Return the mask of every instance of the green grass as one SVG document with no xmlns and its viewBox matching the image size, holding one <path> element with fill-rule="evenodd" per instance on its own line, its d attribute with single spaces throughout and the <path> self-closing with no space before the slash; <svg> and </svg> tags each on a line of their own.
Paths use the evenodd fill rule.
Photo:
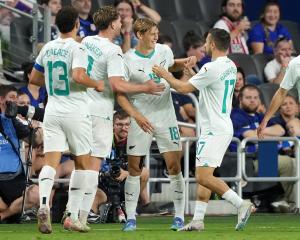
<svg viewBox="0 0 300 240">
<path fill-rule="evenodd" d="M 188 239 L 199 240 L 203 239 L 207 240 L 216 239 L 226 240 L 243 239 L 260 239 L 264 240 L 287 239 L 300 240 L 300 215 L 268 215 L 256 214 L 250 218 L 245 230 L 237 233 L 234 229 L 236 222 L 236 216 L 207 217 L 205 221 L 205 231 L 201 232 L 174 232 L 169 230 L 172 217 L 144 217 L 138 218 L 138 228 L 136 232 L 129 232 L 125 233 L 121 231 L 121 224 L 96 224 L 92 225 L 92 231 L 88 233 L 65 232 L 59 224 L 54 224 L 54 233 L 47 235 L 43 235 L 37 232 L 37 228 L 36 224 L 0 225 L 0 240 L 40 240 L 44 239 L 63 240 L 75 240 L 79 239 L 98 240 L 103 240 L 105 239 L 112 240 L 116 239 L 121 240 L 133 240 L 140 239 L 167 240 Z"/>
</svg>

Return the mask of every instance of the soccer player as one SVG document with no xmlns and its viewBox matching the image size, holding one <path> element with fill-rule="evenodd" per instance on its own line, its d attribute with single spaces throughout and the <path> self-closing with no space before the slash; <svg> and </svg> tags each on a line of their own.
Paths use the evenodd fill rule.
<svg viewBox="0 0 300 240">
<path fill-rule="evenodd" d="M 136 230 L 136 208 L 138 199 L 140 192 L 140 177 L 143 165 L 142 161 L 144 157 L 149 151 L 153 136 L 155 137 L 160 151 L 166 162 L 169 173 L 170 183 L 175 210 L 175 216 L 171 229 L 176 230 L 184 225 L 184 204 L 185 186 L 180 164 L 181 152 L 181 146 L 180 137 L 170 91 L 170 87 L 165 80 L 155 75 L 152 71 L 152 67 L 156 64 L 160 65 L 171 71 L 183 69 L 186 63 L 192 66 L 196 64 L 196 57 L 192 57 L 174 60 L 173 54 L 171 50 L 167 45 L 157 44 L 158 36 L 158 29 L 156 23 L 146 18 L 142 19 L 137 19 L 134 24 L 134 32 L 138 39 L 138 43 L 135 49 L 130 50 L 125 55 L 126 78 L 135 83 L 143 83 L 152 78 L 156 83 L 163 83 L 166 87 L 160 96 L 156 96 L 141 94 L 130 94 L 131 105 L 123 95 L 118 95 L 118 101 L 121 107 L 132 117 L 131 126 L 129 130 L 127 146 L 129 176 L 127 177 L 125 185 L 125 199 L 127 218 L 123 231 L 132 231 Z"/>
<path fill-rule="evenodd" d="M 286 72 L 278 90 L 276 92 L 273 97 L 268 110 L 267 111 L 263 120 L 259 126 L 257 130 L 257 133 L 258 137 L 263 138 L 264 134 L 264 131 L 266 127 L 268 122 L 282 104 L 289 90 L 291 90 L 295 85 L 297 88 L 298 94 L 300 97 L 300 79 L 299 81 L 300 72 L 299 68 L 300 62 L 300 56 L 298 56 L 290 61 L 286 70 Z"/>
<path fill-rule="evenodd" d="M 212 62 L 205 64 L 197 74 L 185 82 L 179 81 L 171 76 L 167 71 L 159 66 L 155 66 L 153 70 L 156 75 L 163 78 L 171 84 L 169 85 L 181 93 L 189 93 L 199 89 L 199 106 L 200 112 L 201 134 L 197 143 L 196 162 L 197 198 L 193 220 L 178 231 L 190 231 L 195 230 L 200 231 L 204 229 L 203 221 L 209 199 L 211 195 L 211 191 L 215 192 L 234 205 L 238 210 L 238 222 L 236 226 L 236 230 L 243 229 L 252 211 L 252 203 L 244 201 L 220 179 L 213 176 L 214 169 L 220 166 L 225 152 L 232 139 L 233 133 L 233 128 L 230 116 L 232 101 L 232 96 L 236 80 L 237 70 L 235 64 L 226 56 L 230 43 L 230 36 L 225 30 L 217 29 L 211 29 L 206 39 L 206 53 L 212 56 Z"/>
<path fill-rule="evenodd" d="M 93 141 L 91 159 L 92 157 L 94 168 L 94 180 L 98 181 L 98 173 L 100 169 L 100 160 L 110 155 L 113 138 L 113 121 L 114 99 L 114 92 L 129 93 L 156 93 L 164 90 L 164 85 L 155 83 L 152 79 L 143 84 L 135 83 L 130 83 L 124 80 L 124 63 L 123 54 L 121 48 L 112 42 L 115 37 L 120 35 L 121 25 L 121 19 L 115 8 L 108 6 L 104 6 L 97 11 L 94 15 L 94 22 L 100 31 L 98 35 L 94 36 L 90 36 L 83 39 L 82 44 L 86 47 L 88 54 L 88 60 L 89 64 L 86 72 L 94 79 L 100 79 L 104 80 L 105 86 L 104 91 L 100 93 L 91 88 L 88 90 L 90 115 L 92 119 L 92 125 Z M 80 210 L 80 220 L 85 223 L 97 190 L 97 186 L 92 186 L 95 188 L 90 192 L 85 194 Z"/>
<path fill-rule="evenodd" d="M 48 103 L 46 107 L 43 125 L 44 137 L 45 167 L 44 165 L 39 176 L 40 202 L 40 208 L 38 212 L 38 228 L 41 233 L 52 233 L 50 217 L 49 199 L 52 188 L 57 167 L 61 157 L 61 153 L 69 148 L 70 152 L 75 156 L 75 172 L 71 176 L 69 192 L 69 208 L 70 216 L 64 221 L 64 228 L 76 231 L 87 231 L 88 227 L 80 222 L 78 218 L 79 208 L 83 195 L 87 188 L 93 185 L 97 186 L 97 181 L 94 182 L 93 173 L 87 169 L 91 169 L 91 163 L 90 156 L 92 135 L 91 128 L 91 122 L 87 105 L 87 99 L 86 88 L 89 87 L 97 91 L 102 91 L 105 87 L 103 81 L 97 81 L 90 79 L 86 73 L 86 69 L 88 57 L 84 46 L 75 41 L 76 35 L 79 28 L 79 20 L 77 11 L 71 7 L 65 7 L 58 12 L 56 19 L 56 24 L 61 34 L 59 38 L 48 43 L 44 46 L 36 60 L 33 70 L 30 77 L 30 83 L 41 86 L 45 84 L 48 94 Z"/>
</svg>

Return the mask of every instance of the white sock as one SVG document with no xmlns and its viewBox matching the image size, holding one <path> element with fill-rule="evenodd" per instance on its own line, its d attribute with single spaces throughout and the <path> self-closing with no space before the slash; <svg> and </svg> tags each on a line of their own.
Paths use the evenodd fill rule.
<svg viewBox="0 0 300 240">
<path fill-rule="evenodd" d="M 124 188 L 125 196 L 125 204 L 127 216 L 127 219 L 136 219 L 136 209 L 139 196 L 140 192 L 140 176 L 131 176 L 129 175 L 126 180 L 125 185 L 125 190 Z"/>
<path fill-rule="evenodd" d="M 243 199 L 238 196 L 236 192 L 235 192 L 231 189 L 229 189 L 229 190 L 225 192 L 222 196 L 222 198 L 226 200 L 236 207 L 237 208 L 238 208 L 242 205 Z"/>
<path fill-rule="evenodd" d="M 173 200 L 175 211 L 175 217 L 178 217 L 184 220 L 184 216 L 185 198 L 185 183 L 182 174 L 182 172 L 178 173 L 180 174 L 174 175 L 169 175 L 170 181 L 171 192 L 173 196 Z"/>
<path fill-rule="evenodd" d="M 203 221 L 204 219 L 204 218 L 206 211 L 208 203 L 201 201 L 196 201 L 195 208 L 194 216 L 193 217 L 193 221 Z"/>
<path fill-rule="evenodd" d="M 39 194 L 40 204 L 40 208 L 46 207 L 49 208 L 49 200 L 52 188 L 54 183 L 54 179 L 56 172 L 56 171 L 53 167 L 46 165 L 42 168 L 42 169 L 39 175 Z"/>
<path fill-rule="evenodd" d="M 72 174 L 71 175 L 69 187 L 69 192 L 68 205 L 67 207 L 70 214 L 71 219 L 74 221 L 78 219 L 79 210 L 83 197 L 84 193 L 85 181 L 85 170 L 74 170 Z"/>
<path fill-rule="evenodd" d="M 89 170 L 85 170 L 85 184 L 83 200 L 82 200 L 80 208 L 80 213 L 79 218 L 81 223 L 86 224 L 87 220 L 88 213 L 90 212 L 97 190 L 98 184 L 98 177 L 99 173 L 97 171 Z"/>
</svg>

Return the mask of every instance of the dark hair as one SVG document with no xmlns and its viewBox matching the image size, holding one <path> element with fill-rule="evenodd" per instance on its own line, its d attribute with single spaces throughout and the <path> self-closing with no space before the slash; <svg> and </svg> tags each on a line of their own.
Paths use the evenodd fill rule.
<svg viewBox="0 0 300 240">
<path fill-rule="evenodd" d="M 122 109 L 119 110 L 114 113 L 113 120 L 114 123 L 116 119 L 118 119 L 122 120 L 127 118 L 130 116 Z"/>
<path fill-rule="evenodd" d="M 169 43 L 173 43 L 173 42 L 172 38 L 168 35 L 163 34 L 159 34 L 158 40 L 157 42 L 161 44 L 165 44 L 166 42 Z"/>
<path fill-rule="evenodd" d="M 115 0 L 114 3 L 114 7 L 117 8 L 117 6 L 121 3 L 125 3 L 129 4 L 132 10 L 133 16 L 132 16 L 134 20 L 137 18 L 137 17 L 133 3 L 129 0 Z"/>
<path fill-rule="evenodd" d="M 285 42 L 289 42 L 290 40 L 286 37 L 282 37 L 278 38 L 274 44 L 274 48 L 278 48 L 276 47 L 280 44 L 278 43 Z"/>
<path fill-rule="evenodd" d="M 230 35 L 227 31 L 226 31 L 222 29 L 214 28 L 209 30 L 209 33 L 211 36 L 212 41 L 215 43 L 217 49 L 221 51 L 227 51 L 230 45 L 231 40 Z"/>
<path fill-rule="evenodd" d="M 259 88 L 255 85 L 251 84 L 247 84 L 245 85 L 240 89 L 239 94 L 239 98 L 240 100 L 243 96 L 244 91 L 248 89 L 249 90 L 255 90 L 259 93 L 260 99 L 261 97 L 261 92 Z"/>
<path fill-rule="evenodd" d="M 221 13 L 220 17 L 226 16 L 228 15 L 224 12 L 223 8 L 226 7 L 227 4 L 229 0 L 223 0 L 221 4 Z M 245 5 L 243 0 L 241 0 L 242 5 L 242 9 L 244 13 L 244 11 Z M 242 14 L 243 16 L 243 13 Z"/>
<path fill-rule="evenodd" d="M 274 0 L 267 0 L 265 4 L 262 9 L 259 19 L 260 21 L 264 23 L 265 19 L 264 20 L 264 16 L 266 9 L 270 6 L 277 6 L 279 9 L 280 11 L 280 5 L 278 1 Z"/>
<path fill-rule="evenodd" d="M 42 4 L 48 5 L 51 0 L 41 0 L 39 1 L 38 1 L 40 5 L 44 5 Z"/>
<path fill-rule="evenodd" d="M 113 6 L 105 6 L 103 7 L 102 7 L 94 13 L 93 18 L 94 23 L 99 30 L 103 30 L 107 29 L 112 22 L 118 19 L 119 15 L 116 10 Z"/>
<path fill-rule="evenodd" d="M 193 30 L 189 31 L 188 31 L 183 38 L 182 43 L 185 51 L 188 51 L 191 47 L 196 48 L 204 45 L 205 44 L 205 40 L 200 36 Z"/>
<path fill-rule="evenodd" d="M 58 12 L 55 20 L 55 24 L 56 24 L 58 28 L 61 33 L 68 33 L 72 31 L 74 29 L 76 22 L 79 18 L 78 12 L 74 8 L 70 6 L 65 6 L 67 7 L 64 7 Z"/>
<path fill-rule="evenodd" d="M 1 97 L 5 97 L 8 93 L 13 91 L 16 92 L 17 92 L 17 91 L 16 87 L 9 85 L 0 85 L 0 95 Z"/>
<path fill-rule="evenodd" d="M 23 81 L 27 83 L 29 82 L 29 80 L 28 76 L 31 72 L 33 68 L 34 64 L 34 62 L 26 62 L 22 64 L 22 68 L 24 72 L 23 75 Z"/>
</svg>

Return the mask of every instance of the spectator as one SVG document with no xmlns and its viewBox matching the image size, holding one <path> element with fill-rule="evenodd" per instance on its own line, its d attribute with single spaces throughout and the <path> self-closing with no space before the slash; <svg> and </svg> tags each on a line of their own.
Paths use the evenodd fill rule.
<svg viewBox="0 0 300 240">
<path fill-rule="evenodd" d="M 247 54 L 249 53 L 246 41 L 247 32 L 250 28 L 250 23 L 247 17 L 243 17 L 244 13 L 244 5 L 243 0 L 223 0 L 222 5 L 222 12 L 221 19 L 215 23 L 214 28 L 218 28 L 223 29 L 230 33 L 231 39 L 231 44 L 229 50 L 230 53 L 243 53 Z"/>
<path fill-rule="evenodd" d="M 29 128 L 21 123 L 15 118 L 10 119 L 5 117 L 4 113 L 6 109 L 6 102 L 11 101 L 16 102 L 17 98 L 17 91 L 14 87 L 2 85 L 0 88 L 0 107 L 1 111 L 0 116 L 0 156 L 1 154 L 0 163 L 0 221 L 6 220 L 16 222 L 22 210 L 22 198 L 23 192 L 26 188 L 26 179 L 22 163 L 20 158 L 19 147 L 20 149 L 19 140 L 24 139 L 29 136 Z M 37 206 L 39 201 L 38 192 L 38 188 L 36 185 L 32 185 L 26 189 L 26 199 L 27 199 L 25 207 L 29 208 L 33 206 Z M 41 139 L 35 138 L 35 143 L 41 143 Z"/>
<path fill-rule="evenodd" d="M 283 79 L 287 67 L 291 59 L 293 59 L 292 54 L 293 50 L 292 48 L 291 41 L 284 37 L 278 39 L 275 43 L 274 48 L 274 59 L 267 63 L 264 70 L 265 76 L 268 82 L 274 83 L 276 84 L 280 84 Z"/>
<path fill-rule="evenodd" d="M 134 7 L 136 13 L 139 18 L 143 17 L 147 17 L 153 20 L 154 22 L 158 24 L 161 20 L 161 17 L 158 12 L 153 9 L 152 9 L 148 6 L 147 6 L 139 0 L 131 0 L 132 3 Z"/>
<path fill-rule="evenodd" d="M 51 40 L 57 39 L 59 35 L 59 31 L 55 23 L 56 16 L 58 12 L 62 7 L 61 0 L 41 0 L 41 4 L 44 6 L 46 6 L 50 9 L 51 15 Z"/>
<path fill-rule="evenodd" d="M 114 39 L 114 43 L 118 45 L 122 48 L 123 53 L 127 52 L 129 49 L 134 48 L 137 44 L 137 39 L 133 32 L 133 23 L 136 18 L 137 18 L 134 7 L 131 1 L 129 0 L 115 0 L 114 5 L 118 12 L 121 18 L 122 25 L 121 34 L 120 36 Z"/>
<path fill-rule="evenodd" d="M 298 118 L 299 110 L 299 103 L 297 99 L 293 96 L 288 94 L 289 95 L 285 96 L 284 100 L 279 109 L 279 115 L 273 118 L 272 121 L 273 121 L 281 125 L 285 130 L 285 136 L 289 136 L 289 132 L 287 128 L 287 123 L 292 120 L 296 118 Z"/>
<path fill-rule="evenodd" d="M 159 34 L 159 37 L 157 42 L 161 44 L 165 44 L 168 45 L 173 51 L 173 47 L 174 43 L 172 39 L 169 35 L 161 34 Z"/>
<path fill-rule="evenodd" d="M 81 39 L 87 36 L 91 36 L 99 34 L 98 33 L 98 31 L 95 26 L 91 15 L 90 14 L 92 4 L 91 0 L 71 0 L 71 3 L 72 5 L 76 10 L 79 14 L 80 26 L 77 36 L 78 35 Z"/>
<path fill-rule="evenodd" d="M 236 83 L 234 88 L 234 92 L 233 96 L 232 105 L 233 108 L 238 108 L 239 106 L 239 94 L 242 87 L 246 84 L 245 75 L 245 74 L 242 68 L 241 67 L 237 67 L 237 78 Z"/>
<path fill-rule="evenodd" d="M 273 54 L 274 45 L 277 40 L 282 37 L 287 38 L 292 44 L 291 36 L 287 29 L 279 23 L 280 15 L 280 7 L 278 1 L 268 1 L 264 7 L 260 18 L 260 22 L 255 25 L 252 29 L 249 34 L 249 43 L 254 54 L 262 53 L 267 54 Z"/>
<path fill-rule="evenodd" d="M 263 119 L 264 114 L 258 113 L 258 109 L 260 104 L 260 93 L 258 88 L 254 85 L 245 85 L 240 91 L 239 97 L 240 103 L 240 108 L 233 109 L 231 114 L 231 118 L 233 123 L 234 132 L 234 136 L 242 140 L 248 137 L 257 137 L 257 128 Z M 294 168 L 293 161 L 290 157 L 279 155 L 278 160 L 278 176 L 294 176 L 293 166 Z M 285 131 L 282 126 L 276 123 L 271 120 L 265 130 L 265 135 L 269 137 L 279 137 L 284 135 Z M 281 182 L 282 185 L 285 192 L 284 201 L 274 202 L 273 206 L 274 205 L 278 207 L 278 203 L 282 205 L 282 207 L 289 208 L 287 201 L 294 201 L 291 196 L 293 185 L 293 183 Z M 256 153 L 256 144 L 248 144 L 246 152 L 251 153 Z M 256 174 L 258 170 L 258 161 L 255 159 L 254 164 Z M 235 145 L 231 144 L 230 151 L 236 151 Z"/>
<path fill-rule="evenodd" d="M 20 91 L 25 93 L 29 96 L 30 100 L 30 104 L 35 107 L 37 107 L 44 108 L 47 95 L 46 88 L 44 87 L 40 87 L 29 83 L 29 77 L 31 73 L 34 63 L 28 62 L 27 62 L 23 64 L 22 67 L 24 70 L 23 79 L 27 84 L 27 86 L 21 88 Z"/>
</svg>

